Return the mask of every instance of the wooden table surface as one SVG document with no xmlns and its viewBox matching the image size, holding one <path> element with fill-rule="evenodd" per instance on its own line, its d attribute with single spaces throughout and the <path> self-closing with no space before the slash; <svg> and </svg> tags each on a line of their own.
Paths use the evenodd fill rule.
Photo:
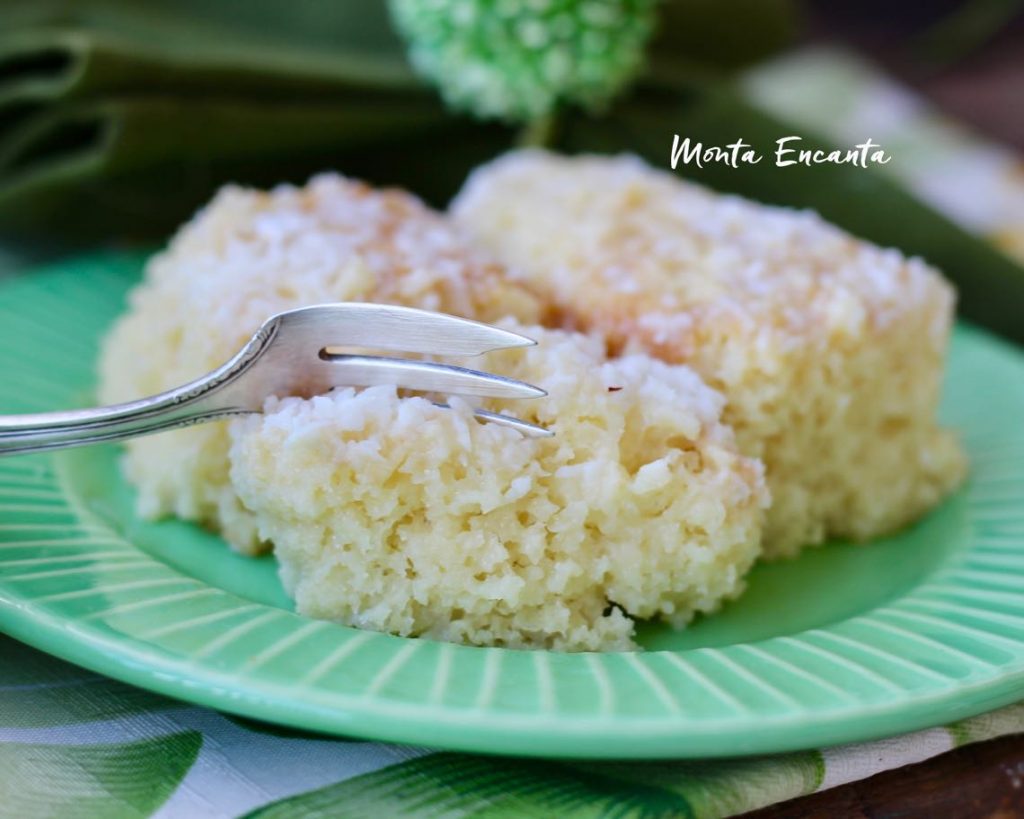
<svg viewBox="0 0 1024 819">
<path fill-rule="evenodd" d="M 965 746 L 921 763 L 882 773 L 872 777 L 744 815 L 744 819 L 897 819 L 1007 819 L 1024 816 L 1024 735 L 1016 735 Z"/>
</svg>

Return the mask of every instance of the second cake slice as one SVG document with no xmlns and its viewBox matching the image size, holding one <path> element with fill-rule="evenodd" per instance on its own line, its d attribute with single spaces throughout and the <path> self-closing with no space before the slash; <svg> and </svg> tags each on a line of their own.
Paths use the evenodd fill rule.
<svg viewBox="0 0 1024 819">
<path fill-rule="evenodd" d="M 688 363 L 728 398 L 724 419 L 733 425 L 743 453 L 763 459 L 772 498 L 765 533 L 765 554 L 783 556 L 831 536 L 866 539 L 903 526 L 940 501 L 963 477 L 966 462 L 957 441 L 935 422 L 955 293 L 936 271 L 920 261 L 860 241 L 807 212 L 790 211 L 717 194 L 651 168 L 633 157 L 561 157 L 536 150 L 510 154 L 474 172 L 453 206 L 453 216 L 485 246 L 559 308 L 567 324 L 605 333 L 614 351 L 644 350 L 670 362 Z"/>
</svg>

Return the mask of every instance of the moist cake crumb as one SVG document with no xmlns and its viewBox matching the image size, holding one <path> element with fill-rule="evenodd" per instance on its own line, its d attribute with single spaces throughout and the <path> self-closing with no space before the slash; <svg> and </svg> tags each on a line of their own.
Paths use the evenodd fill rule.
<svg viewBox="0 0 1024 819">
<path fill-rule="evenodd" d="M 260 537 L 273 542 L 285 585 L 305 615 L 403 635 L 418 635 L 472 644 L 562 650 L 624 650 L 633 648 L 633 617 L 659 618 L 681 627 L 698 612 L 711 612 L 743 589 L 743 577 L 758 555 L 766 494 L 760 462 L 737 455 L 731 430 L 720 422 L 723 399 L 687 368 L 637 354 L 607 361 L 603 341 L 578 334 L 504 324 L 540 341 L 537 347 L 487 354 L 479 366 L 544 387 L 550 395 L 534 401 L 485 401 L 485 406 L 552 428 L 554 438 L 528 440 L 515 430 L 474 420 L 471 406 L 453 397 L 449 411 L 418 397 L 400 397 L 393 388 L 346 389 L 311 399 L 271 399 L 264 414 L 232 422 L 231 476 L 243 503 L 254 512 Z"/>
</svg>

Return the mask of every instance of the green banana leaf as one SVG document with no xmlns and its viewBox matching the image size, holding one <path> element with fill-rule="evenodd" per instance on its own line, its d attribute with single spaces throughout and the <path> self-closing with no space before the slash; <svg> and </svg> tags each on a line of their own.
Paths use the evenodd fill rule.
<svg viewBox="0 0 1024 819">
<path fill-rule="evenodd" d="M 222 54 L 229 63 L 240 52 L 252 54 L 266 53 L 270 59 L 296 59 L 296 55 L 317 56 L 334 61 L 340 54 L 403 61 L 404 46 L 392 29 L 385 0 L 301 0 L 295 3 L 278 0 L 107 0 L 1 0 L 0 5 L 0 33 L 68 28 L 119 36 L 157 53 L 175 49 L 184 55 Z"/>
<path fill-rule="evenodd" d="M 19 109 L 26 112 L 47 104 L 72 102 L 109 95 L 144 94 L 171 94 L 184 97 L 243 97 L 269 101 L 295 99 L 337 101 L 345 94 L 415 90 L 420 98 L 432 98 L 433 93 L 416 78 L 399 55 L 344 52 L 331 56 L 269 48 L 199 48 L 191 43 L 187 49 L 174 40 L 154 46 L 113 33 L 60 27 L 49 29 L 26 29 L 3 33 L 0 46 L 0 122 L 11 123 Z"/>
<path fill-rule="evenodd" d="M 151 242 L 168 234 L 227 181 L 264 186 L 284 181 L 303 182 L 316 170 L 337 169 L 382 183 L 404 184 L 441 205 L 458 189 L 470 164 L 489 158 L 512 144 L 512 131 L 449 116 L 434 91 L 412 75 L 381 0 L 280 4 L 277 0 L 218 4 L 145 0 L 140 2 L 17 0 L 0 6 L 0 95 L 0 241 L 25 245 L 141 239 Z"/>
<path fill-rule="evenodd" d="M 264 186 L 288 180 L 303 181 L 316 168 L 336 168 L 387 183 L 404 183 L 442 199 L 458 188 L 465 174 L 465 159 L 485 159 L 508 143 L 508 134 L 498 129 L 476 129 L 467 134 L 431 99 L 354 101 L 347 104 L 250 102 L 242 100 L 187 100 L 171 96 L 101 99 L 61 108 L 32 117 L 14 128 L 0 147 L 0 223 L 9 240 L 45 239 L 49 236 L 88 240 L 161 235 L 171 230 L 226 181 L 237 180 Z M 437 150 L 448 152 L 447 171 Z M 424 156 L 410 149 L 418 145 Z"/>
</svg>

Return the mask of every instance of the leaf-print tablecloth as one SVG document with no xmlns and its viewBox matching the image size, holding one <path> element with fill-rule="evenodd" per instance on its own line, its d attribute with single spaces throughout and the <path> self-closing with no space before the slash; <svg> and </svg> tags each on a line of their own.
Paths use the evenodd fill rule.
<svg viewBox="0 0 1024 819">
<path fill-rule="evenodd" d="M 949 726 L 871 743 L 774 756 L 732 760 L 624 762 L 554 761 L 487 757 L 368 742 L 327 738 L 273 727 L 174 701 L 110 680 L 62 662 L 5 637 L 0 637 L 0 816 L 14 819 L 146 817 L 184 818 L 252 816 L 294 819 L 309 817 L 476 816 L 579 817 L 726 817 L 916 762 L 963 744 L 1024 730 L 1024 703 Z"/>
<path fill-rule="evenodd" d="M 602 762 L 529 760 L 478 756 L 372 742 L 321 737 L 268 726 L 160 697 L 81 670 L 0 635 L 0 818 L 233 817 L 379 816 L 726 817 L 918 762 L 958 746 L 1024 730 L 1024 703 L 952 725 L 869 743 L 767 757 L 705 761 Z M 901 134 L 913 134 L 915 162 L 890 167 L 910 189 L 972 230 L 991 236 L 1024 259 L 1024 183 L 1011 154 L 963 135 L 855 61 L 817 52 L 787 58 L 751 74 L 747 92 L 757 103 L 837 141 L 870 134 L 888 145 Z M 1000 206 L 967 211 L 965 199 Z"/>
</svg>

